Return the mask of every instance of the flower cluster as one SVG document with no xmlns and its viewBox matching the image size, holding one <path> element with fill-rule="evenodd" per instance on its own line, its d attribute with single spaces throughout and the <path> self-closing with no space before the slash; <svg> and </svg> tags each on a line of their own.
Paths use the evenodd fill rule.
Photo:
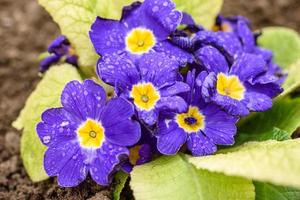
<svg viewBox="0 0 300 200">
<path fill-rule="evenodd" d="M 113 98 L 107 101 L 104 89 L 92 80 L 86 80 L 82 83 L 73 80 L 65 88 L 61 97 L 62 108 L 48 109 L 42 116 L 42 120 L 37 127 L 38 136 L 47 147 L 44 163 L 47 174 L 51 176 L 58 176 L 58 183 L 63 186 L 76 186 L 89 174 L 98 184 L 109 185 L 113 172 L 121 169 L 129 173 L 133 166 L 147 163 L 158 154 L 173 155 L 182 150 L 197 157 L 216 153 L 218 145 L 233 145 L 237 130 L 236 124 L 241 117 L 247 116 L 251 112 L 260 112 L 271 108 L 273 98 L 282 92 L 281 85 L 285 77 L 282 71 L 273 61 L 273 53 L 258 46 L 256 42 L 258 34 L 252 32 L 248 20 L 242 17 L 226 18 L 219 16 L 212 30 L 207 30 L 196 24 L 192 17 L 175 9 L 175 4 L 169 0 L 146 0 L 142 3 L 137 2 L 123 8 L 121 20 L 115 20 L 98 17 L 92 25 L 89 35 L 96 51 L 100 56 L 96 68 L 99 79 L 114 87 L 115 94 Z"/>
</svg>

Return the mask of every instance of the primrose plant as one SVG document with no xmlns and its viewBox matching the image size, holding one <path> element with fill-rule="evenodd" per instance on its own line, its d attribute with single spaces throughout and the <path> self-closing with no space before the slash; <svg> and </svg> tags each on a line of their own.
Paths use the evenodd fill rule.
<svg viewBox="0 0 300 200">
<path fill-rule="evenodd" d="M 209 200 L 300 199 L 300 145 L 300 140 L 292 135 L 300 124 L 300 100 L 296 94 L 290 95 L 300 84 L 299 74 L 300 62 L 300 37 L 295 31 L 280 27 L 272 27 L 253 32 L 249 20 L 242 16 L 226 17 L 219 15 L 222 0 L 194 0 L 188 1 L 174 0 L 145 0 L 141 2 L 109 0 L 39 0 L 40 4 L 51 14 L 60 27 L 63 35 L 54 40 L 41 60 L 40 71 L 43 79 L 29 98 L 19 117 L 13 124 L 17 129 L 23 129 L 21 152 L 24 165 L 32 181 L 41 181 L 51 177 L 57 177 L 57 184 L 63 187 L 74 187 L 80 185 L 89 175 L 98 185 L 107 186 L 114 182 L 113 198 L 118 200 L 125 183 L 129 181 L 135 199 L 174 199 Z"/>
</svg>

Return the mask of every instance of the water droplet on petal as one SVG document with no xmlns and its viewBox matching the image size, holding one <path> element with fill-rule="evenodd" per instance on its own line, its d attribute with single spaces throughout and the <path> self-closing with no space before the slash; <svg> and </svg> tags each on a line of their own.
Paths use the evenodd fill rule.
<svg viewBox="0 0 300 200">
<path fill-rule="evenodd" d="M 42 139 L 44 144 L 48 144 L 50 142 L 51 138 L 50 136 L 44 136 Z"/>
</svg>

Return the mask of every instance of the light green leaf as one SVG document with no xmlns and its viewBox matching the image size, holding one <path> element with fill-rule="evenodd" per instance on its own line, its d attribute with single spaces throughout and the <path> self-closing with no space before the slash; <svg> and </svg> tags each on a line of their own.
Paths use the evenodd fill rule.
<svg viewBox="0 0 300 200">
<path fill-rule="evenodd" d="M 300 59 L 293 63 L 295 64 L 290 65 L 288 69 L 287 70 L 288 76 L 284 83 L 282 87 L 283 87 L 284 91 L 279 95 L 278 99 L 283 97 L 287 95 L 292 92 L 300 86 Z"/>
<path fill-rule="evenodd" d="M 19 117 L 12 125 L 18 129 L 23 129 L 23 133 L 21 141 L 21 154 L 25 168 L 30 177 L 33 181 L 40 181 L 46 179 L 47 177 L 46 173 L 44 172 L 43 163 L 44 152 L 46 148 L 40 141 L 36 132 L 36 125 L 40 120 L 42 112 L 49 108 L 54 107 L 60 107 L 60 96 L 65 84 L 72 80 L 82 80 L 76 68 L 70 65 L 66 64 L 64 65 L 54 66 L 49 69 L 35 90 L 30 96 L 27 100 L 24 108 L 21 112 Z"/>
<path fill-rule="evenodd" d="M 197 170 L 190 164 L 186 161 L 184 155 L 178 155 L 174 156 L 163 156 L 153 162 L 140 166 L 134 168 L 131 174 L 131 182 L 130 184 L 136 200 L 180 200 L 184 199 L 193 200 L 250 200 L 254 200 L 254 188 L 252 182 L 248 180 L 240 178 L 226 176 L 222 174 L 209 172 L 205 170 Z"/>
<path fill-rule="evenodd" d="M 196 22 L 208 29 L 212 29 L 212 28 L 215 23 L 216 16 L 220 13 L 223 4 L 223 0 L 191 0 L 187 1 L 179 0 L 173 0 L 173 2 L 177 5 L 177 9 L 181 10 L 186 12 L 192 16 Z"/>
<path fill-rule="evenodd" d="M 294 140 L 288 140 L 280 142 L 276 141 L 255 142 L 251 142 L 236 148 L 229 149 L 226 153 L 222 153 L 210 156 L 189 158 L 189 161 L 200 169 L 205 169 L 214 172 L 219 172 L 231 176 L 238 176 L 264 182 L 268 182 L 279 185 L 295 187 L 300 189 L 300 139 L 296 139 Z"/>
<path fill-rule="evenodd" d="M 120 198 L 121 193 L 124 187 L 126 182 L 129 177 L 129 175 L 121 171 L 119 172 L 115 175 L 115 181 L 116 185 L 113 192 L 113 199 L 115 200 L 119 200 Z"/>
<path fill-rule="evenodd" d="M 135 0 L 66 0 L 39 0 L 39 3 L 50 13 L 54 20 L 59 26 L 61 30 L 62 34 L 66 35 L 70 41 L 72 45 L 74 45 L 76 52 L 79 56 L 79 64 L 84 72 L 89 75 L 95 73 L 94 70 L 98 56 L 95 51 L 89 38 L 88 33 L 92 24 L 95 20 L 97 16 L 113 18 L 116 19 L 120 17 L 122 7 L 129 4 Z"/>
<path fill-rule="evenodd" d="M 277 128 L 288 133 L 290 137 L 296 129 L 300 126 L 300 98 L 296 98 L 294 99 L 283 99 L 276 101 L 271 109 L 265 112 L 259 113 L 252 113 L 249 117 L 242 119 L 239 125 L 238 131 L 241 132 L 253 135 L 256 137 L 260 137 L 260 135 L 272 132 L 274 128 Z"/>
<path fill-rule="evenodd" d="M 300 190 L 294 188 L 288 187 L 278 186 L 266 183 L 258 182 L 254 182 L 256 195 L 256 200 L 299 200 L 300 198 Z"/>
<path fill-rule="evenodd" d="M 291 64 L 295 63 L 299 58 L 300 60 L 300 38 L 299 34 L 295 31 L 291 29 L 282 27 L 267 27 L 269 28 L 264 28 L 262 31 L 263 35 L 258 38 L 258 41 L 259 45 L 263 47 L 271 50 L 274 52 L 275 58 L 276 63 L 285 68 L 288 68 Z"/>
</svg>

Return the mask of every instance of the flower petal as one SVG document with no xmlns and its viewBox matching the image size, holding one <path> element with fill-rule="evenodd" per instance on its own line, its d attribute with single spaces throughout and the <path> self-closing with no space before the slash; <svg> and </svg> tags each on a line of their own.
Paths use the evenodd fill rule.
<svg viewBox="0 0 300 200">
<path fill-rule="evenodd" d="M 178 96 L 171 96 L 169 97 L 162 97 L 158 103 L 157 108 L 160 110 L 168 111 L 183 112 L 187 110 L 188 106 L 184 99 Z"/>
<path fill-rule="evenodd" d="M 158 111 L 155 109 L 153 109 L 149 111 L 142 110 L 144 111 L 138 111 L 138 115 L 140 119 L 144 121 L 147 125 L 151 126 L 155 124 L 157 122 L 158 116 Z"/>
<path fill-rule="evenodd" d="M 159 123 L 159 124 L 164 126 L 159 126 L 158 128 L 157 141 L 157 147 L 159 151 L 163 154 L 168 155 L 173 155 L 177 153 L 181 147 L 186 141 L 187 137 L 187 133 L 185 133 L 183 129 L 179 128 L 177 124 L 173 121 L 169 122 L 168 120 L 164 120 L 164 121 Z"/>
<path fill-rule="evenodd" d="M 212 98 L 213 101 L 227 112 L 232 115 L 237 116 L 245 116 L 249 114 L 249 111 L 246 106 L 244 102 L 243 101 L 239 101 L 226 96 L 221 95 L 217 94 Z"/>
<path fill-rule="evenodd" d="M 245 101 L 247 104 L 248 109 L 249 109 L 252 111 L 260 112 L 265 111 L 271 108 L 272 106 L 272 99 L 268 96 L 267 95 L 255 92 L 247 92 L 245 96 Z"/>
<path fill-rule="evenodd" d="M 111 175 L 117 170 L 116 167 L 129 155 L 129 151 L 125 148 L 117 145 L 111 144 L 107 142 L 104 142 L 101 148 L 97 150 L 97 155 L 93 162 L 92 163 L 90 169 L 90 173 L 93 180 L 97 183 L 101 185 L 106 186 L 110 184 L 112 178 Z"/>
<path fill-rule="evenodd" d="M 188 92 L 190 89 L 189 85 L 185 83 L 177 81 L 172 85 L 168 86 L 167 86 L 160 89 L 160 94 L 162 97 L 166 97 L 176 95 L 180 93 Z"/>
<path fill-rule="evenodd" d="M 103 56 L 103 57 L 99 59 L 97 66 L 97 73 L 100 79 L 101 79 L 105 82 L 113 86 L 116 86 L 121 87 L 122 90 L 131 89 L 130 86 L 136 83 L 140 80 L 139 74 L 137 69 L 133 62 L 128 58 L 124 56 Z"/>
<path fill-rule="evenodd" d="M 241 55 L 237 58 L 237 59 L 233 64 L 230 71 L 230 74 L 234 74 L 238 76 L 241 81 L 246 81 L 252 78 L 254 78 L 261 73 L 266 71 L 267 70 L 267 66 L 265 61 L 259 56 L 253 54 L 249 54 L 245 53 Z"/>
<path fill-rule="evenodd" d="M 223 56 L 219 50 L 211 46 L 206 46 L 202 48 L 201 48 L 194 53 L 196 58 L 197 58 L 204 67 L 210 72 L 215 72 L 216 74 L 220 72 L 226 73 L 229 71 L 229 67 L 225 57 Z"/>
<path fill-rule="evenodd" d="M 234 144 L 234 137 L 236 133 L 237 129 L 235 123 L 237 122 L 237 118 L 232 116 L 221 110 L 218 106 L 210 104 L 203 109 L 203 113 L 205 116 L 205 127 L 204 131 L 203 131 L 206 136 L 211 139 L 214 144 L 221 145 L 230 145 Z"/>
<path fill-rule="evenodd" d="M 92 42 L 97 53 L 101 55 L 117 53 L 119 51 L 124 51 L 125 49 L 125 45 L 126 29 L 124 25 L 118 21 L 114 20 L 105 19 L 100 17 L 97 17 L 91 28 L 91 30 L 89 33 Z"/>
<path fill-rule="evenodd" d="M 190 150 L 194 157 L 195 156 L 201 156 L 210 155 L 216 152 L 217 151 L 217 147 L 216 146 L 212 141 L 212 140 L 207 137 L 206 137 L 200 132 L 198 133 L 193 133 L 188 135 L 187 144 L 188 149 Z"/>
</svg>

